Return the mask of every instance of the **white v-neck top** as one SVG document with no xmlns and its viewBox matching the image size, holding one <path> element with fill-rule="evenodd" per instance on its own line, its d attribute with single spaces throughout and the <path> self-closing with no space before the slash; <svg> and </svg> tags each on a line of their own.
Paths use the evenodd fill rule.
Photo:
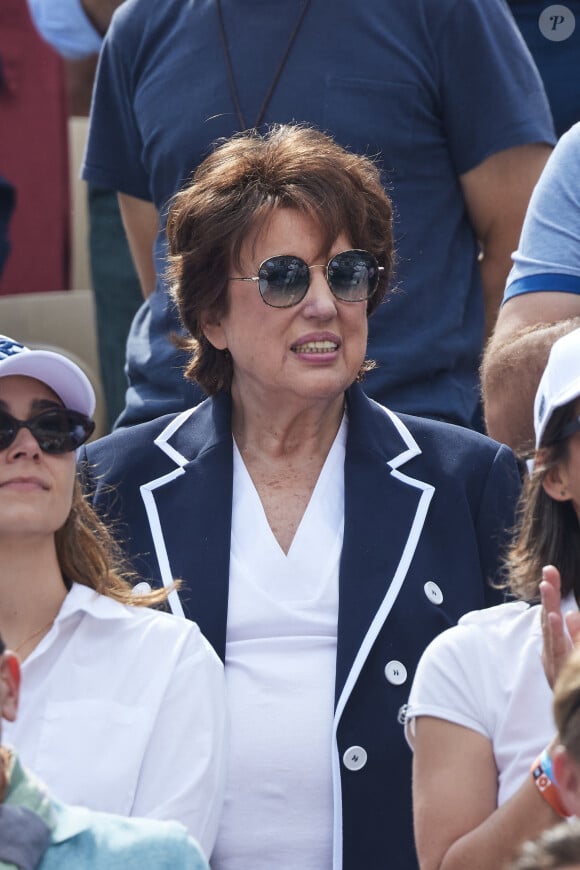
<svg viewBox="0 0 580 870">
<path fill-rule="evenodd" d="M 280 865 L 285 870 L 319 870 L 332 866 L 332 833 L 333 823 L 331 757 L 338 608 L 338 577 L 344 525 L 344 465 L 347 423 L 343 420 L 287 556 L 281 549 L 270 528 L 258 494 L 238 450 L 234 444 L 233 500 L 226 656 L 226 678 L 230 723 L 229 767 L 225 806 L 211 863 L 213 870 L 268 870 Z"/>
</svg>

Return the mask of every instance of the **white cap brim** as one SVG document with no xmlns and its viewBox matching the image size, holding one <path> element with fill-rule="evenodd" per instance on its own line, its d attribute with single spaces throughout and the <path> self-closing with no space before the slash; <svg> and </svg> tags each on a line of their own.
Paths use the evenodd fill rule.
<svg viewBox="0 0 580 870">
<path fill-rule="evenodd" d="M 561 337 L 555 342 L 551 348 L 547 364 L 539 383 L 534 402 L 534 427 L 536 439 L 536 450 L 542 443 L 546 428 L 555 410 L 579 398 L 580 394 L 580 329 L 575 329 Z"/>
<path fill-rule="evenodd" d="M 94 390 L 90 381 L 80 367 L 65 357 L 52 351 L 23 348 L 21 351 L 0 359 L 0 378 L 8 376 L 19 375 L 33 378 L 43 383 L 56 393 L 65 407 L 82 413 L 89 417 L 93 416 L 96 403 Z"/>
</svg>

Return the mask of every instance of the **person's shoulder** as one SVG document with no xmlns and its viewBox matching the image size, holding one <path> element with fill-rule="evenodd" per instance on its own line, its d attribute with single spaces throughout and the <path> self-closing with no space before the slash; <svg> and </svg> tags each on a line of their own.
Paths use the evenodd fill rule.
<svg viewBox="0 0 580 870">
<path fill-rule="evenodd" d="M 117 514 L 120 503 L 117 498 L 121 494 L 125 504 L 141 504 L 140 487 L 155 488 L 154 482 L 170 480 L 181 475 L 183 468 L 218 447 L 231 446 L 232 441 L 229 397 L 207 399 L 190 408 L 131 426 L 116 429 L 110 434 L 80 448 L 76 457 L 84 490 L 97 502 L 105 503 Z"/>
<path fill-rule="evenodd" d="M 164 416 L 128 427 L 121 427 L 81 448 L 79 459 L 81 463 L 87 463 L 88 469 L 95 469 L 99 474 L 114 470 L 118 466 L 123 472 L 127 472 L 132 466 L 142 464 L 149 455 L 162 459 L 164 455 L 156 448 L 155 441 L 177 418 L 179 414 L 169 414 Z"/>
<path fill-rule="evenodd" d="M 158 649 L 165 648 L 166 643 L 175 646 L 179 641 L 190 646 L 203 646 L 206 642 L 197 623 L 185 617 L 179 617 L 172 613 L 147 606 L 124 604 L 118 604 L 128 611 L 130 617 L 138 627 L 138 634 L 147 634 L 146 646 L 152 645 Z"/>
<path fill-rule="evenodd" d="M 396 416 L 406 425 L 409 430 L 419 433 L 431 434 L 435 437 L 439 437 L 443 433 L 449 436 L 477 443 L 483 443 L 493 441 L 486 436 L 472 429 L 447 421 L 400 412 L 396 412 Z"/>
<path fill-rule="evenodd" d="M 156 649 L 166 648 L 175 650 L 178 643 L 196 646 L 204 646 L 206 642 L 196 622 L 186 618 L 177 617 L 172 613 L 154 608 L 137 604 L 123 603 L 107 595 L 101 594 L 83 584 L 73 582 L 70 590 L 64 601 L 59 618 L 67 618 L 73 613 L 82 612 L 99 624 L 107 624 L 107 632 L 111 638 L 117 636 L 120 644 L 126 643 L 128 634 L 134 634 L 142 643 L 144 648 L 154 647 Z"/>
<path fill-rule="evenodd" d="M 580 122 L 578 122 L 563 134 L 558 141 L 549 162 L 549 166 L 561 163 L 572 168 L 578 169 L 580 162 Z M 576 172 L 573 179 L 578 177 Z"/>
<path fill-rule="evenodd" d="M 561 148 L 568 146 L 575 145 L 576 148 L 580 143 L 580 122 L 578 122 L 573 125 L 560 137 L 559 144 Z"/>
<path fill-rule="evenodd" d="M 503 637 L 523 632 L 527 635 L 538 617 L 539 611 L 538 607 L 529 604 L 527 601 L 511 601 L 482 610 L 473 611 L 463 615 L 459 620 L 456 628 L 463 633 L 480 634 L 486 637 Z"/>
<path fill-rule="evenodd" d="M 128 818 L 75 806 L 66 805 L 54 800 L 53 805 L 57 824 L 53 837 L 53 847 L 48 850 L 45 860 L 41 865 L 41 870 L 50 870 L 57 867 L 61 870 L 66 868 L 102 870 L 123 866 L 124 870 L 146 866 L 154 870 L 172 870 L 177 866 L 189 870 L 207 870 L 207 864 L 198 845 L 189 835 L 184 826 L 177 822 L 148 819 Z"/>
<path fill-rule="evenodd" d="M 490 608 L 470 612 L 461 617 L 454 629 L 456 633 L 454 640 L 459 656 L 469 653 L 479 660 L 486 661 L 497 660 L 497 668 L 502 669 L 509 663 L 506 657 L 513 651 L 523 657 L 524 651 L 530 643 L 535 646 L 537 636 L 541 636 L 540 607 L 524 601 L 512 601 Z"/>
<path fill-rule="evenodd" d="M 116 444 L 123 444 L 130 441 L 135 442 L 148 442 L 153 440 L 177 418 L 178 414 L 172 413 L 130 426 L 117 428 L 107 435 L 87 445 L 88 449 L 107 449 Z"/>
<path fill-rule="evenodd" d="M 197 623 L 184 617 L 177 617 L 172 613 L 152 607 L 137 604 L 123 603 L 104 595 L 93 593 L 93 597 L 84 609 L 88 614 L 98 620 L 107 620 L 107 630 L 112 637 L 116 635 L 120 646 L 127 642 L 130 636 L 145 649 L 157 651 L 161 649 L 169 649 L 176 655 L 180 652 L 197 651 L 206 646 L 207 642 Z M 74 583 L 71 592 L 80 585 Z"/>
<path fill-rule="evenodd" d="M 114 13 L 110 27 L 112 33 L 131 31 L 137 33 L 143 30 L 146 25 L 154 26 L 159 18 L 174 14 L 174 8 L 177 4 L 182 5 L 180 0 L 165 0 L 161 3 L 157 0 L 123 0 Z"/>
<path fill-rule="evenodd" d="M 396 415 L 413 436 L 419 445 L 429 449 L 454 455 L 459 453 L 478 454 L 482 456 L 493 457 L 502 451 L 510 452 L 508 447 L 475 430 L 452 423 L 428 418 L 399 413 Z"/>
<path fill-rule="evenodd" d="M 211 436 L 219 426 L 215 419 L 216 415 L 222 418 L 224 414 L 224 409 L 229 407 L 228 398 L 223 396 L 206 399 L 193 407 L 170 413 L 128 426 L 120 426 L 108 434 L 86 445 L 87 458 L 128 450 L 132 451 L 152 445 L 160 437 L 165 441 L 170 441 L 177 433 L 201 431 Z"/>
<path fill-rule="evenodd" d="M 507 24 L 515 31 L 515 24 L 507 8 L 504 0 L 415 0 L 421 8 L 426 20 L 434 29 L 433 33 L 434 39 L 448 27 L 449 23 L 448 19 L 452 15 L 454 24 L 460 26 L 462 22 L 470 25 L 475 25 L 483 36 L 486 30 L 486 22 L 492 29 L 498 29 Z M 461 46 L 457 46 L 460 51 Z"/>
<path fill-rule="evenodd" d="M 454 467 L 459 463 L 471 463 L 472 467 L 489 467 L 499 455 L 508 464 L 517 469 L 516 462 L 511 450 L 506 446 L 474 430 L 456 424 L 394 411 L 368 397 L 356 384 L 348 393 L 351 408 L 364 423 L 364 437 L 379 444 L 385 439 L 392 437 L 393 430 L 397 431 L 399 437 L 414 453 L 414 458 L 417 462 L 447 466 L 450 462 Z"/>
<path fill-rule="evenodd" d="M 460 658 L 469 650 L 479 649 L 490 654 L 495 650 L 503 650 L 506 639 L 522 634 L 527 637 L 537 617 L 537 609 L 522 601 L 511 601 L 499 605 L 469 612 L 463 615 L 455 625 L 438 635 L 429 646 L 430 656 L 437 658 L 451 652 L 456 652 Z"/>
<path fill-rule="evenodd" d="M 180 0 L 124 0 L 116 8 L 104 38 L 101 54 L 101 66 L 106 70 L 118 70 L 119 65 L 134 77 L 142 67 L 155 52 L 166 31 L 171 29 L 179 15 L 183 15 L 184 3 Z"/>
</svg>

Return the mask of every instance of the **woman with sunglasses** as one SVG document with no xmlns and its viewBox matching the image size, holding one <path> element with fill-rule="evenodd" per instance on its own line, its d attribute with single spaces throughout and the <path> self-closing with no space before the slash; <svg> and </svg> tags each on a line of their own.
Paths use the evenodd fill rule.
<svg viewBox="0 0 580 870">
<path fill-rule="evenodd" d="M 580 384 L 580 329 L 576 329 L 554 343 L 536 395 L 534 413 L 536 450 L 523 491 L 516 537 L 507 555 L 508 591 L 518 600 L 478 613 L 467 614 L 457 626 L 435 638 L 419 664 L 407 712 L 409 738 L 414 748 L 414 810 L 418 853 L 424 870 L 474 867 L 491 869 L 504 866 L 519 845 L 557 823 L 569 812 L 558 785 L 557 754 L 551 688 L 572 647 L 571 638 L 580 643 Z"/>
<path fill-rule="evenodd" d="M 372 364 L 365 359 L 368 319 L 384 298 L 392 269 L 392 212 L 377 168 L 370 160 L 348 153 L 323 134 L 304 127 L 283 126 L 242 134 L 221 144 L 204 162 L 170 208 L 168 230 L 174 298 L 190 335 L 191 363 L 187 371 L 211 397 L 196 409 L 116 432 L 87 448 L 84 458 L 96 506 L 125 525 L 131 555 L 139 569 L 160 584 L 183 578 L 173 611 L 195 618 L 225 662 L 230 721 L 229 777 L 223 818 L 211 862 L 214 870 L 312 870 L 415 866 L 411 821 L 410 758 L 397 714 L 406 701 L 417 658 L 428 641 L 467 610 L 495 600 L 486 580 L 495 575 L 504 529 L 510 524 L 519 481 L 511 452 L 477 434 L 448 425 L 400 416 L 368 400 L 358 382 Z"/>
<path fill-rule="evenodd" d="M 118 553 L 109 533 L 83 498 L 76 476 L 75 452 L 93 432 L 94 391 L 83 372 L 64 356 L 45 350 L 30 350 L 4 335 L 0 340 L 0 632 L 22 661 L 21 711 L 17 721 L 6 725 L 6 738 L 60 799 L 94 809 L 127 815 L 177 819 L 184 823 L 209 854 L 213 845 L 223 797 L 225 704 L 222 665 L 195 625 L 144 606 L 164 602 L 167 591 L 138 591 L 121 573 Z"/>
</svg>

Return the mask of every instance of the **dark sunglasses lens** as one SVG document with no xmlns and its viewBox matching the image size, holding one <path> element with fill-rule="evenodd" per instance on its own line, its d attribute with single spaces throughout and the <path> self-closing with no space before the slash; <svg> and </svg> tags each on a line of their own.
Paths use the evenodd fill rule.
<svg viewBox="0 0 580 870">
<path fill-rule="evenodd" d="M 0 450 L 6 449 L 11 444 L 15 437 L 18 430 L 16 422 L 12 416 L 3 411 L 0 411 Z"/>
<path fill-rule="evenodd" d="M 92 420 L 77 412 L 66 409 L 44 412 L 30 421 L 30 429 L 42 450 L 47 453 L 54 454 L 69 452 L 75 450 L 89 438 L 95 428 Z"/>
<path fill-rule="evenodd" d="M 339 253 L 331 259 L 328 265 L 328 280 L 334 294 L 338 298 L 344 301 L 362 301 L 367 299 L 376 291 L 379 275 L 378 263 L 373 255 L 367 252 L 359 250 L 352 250 Z"/>
<path fill-rule="evenodd" d="M 264 302 L 269 305 L 277 308 L 290 307 L 299 303 L 305 297 L 309 284 L 309 272 L 307 264 L 298 257 L 282 255 L 270 258 L 262 263 L 258 272 L 259 283 L 258 284 L 260 293 Z"/>
</svg>

